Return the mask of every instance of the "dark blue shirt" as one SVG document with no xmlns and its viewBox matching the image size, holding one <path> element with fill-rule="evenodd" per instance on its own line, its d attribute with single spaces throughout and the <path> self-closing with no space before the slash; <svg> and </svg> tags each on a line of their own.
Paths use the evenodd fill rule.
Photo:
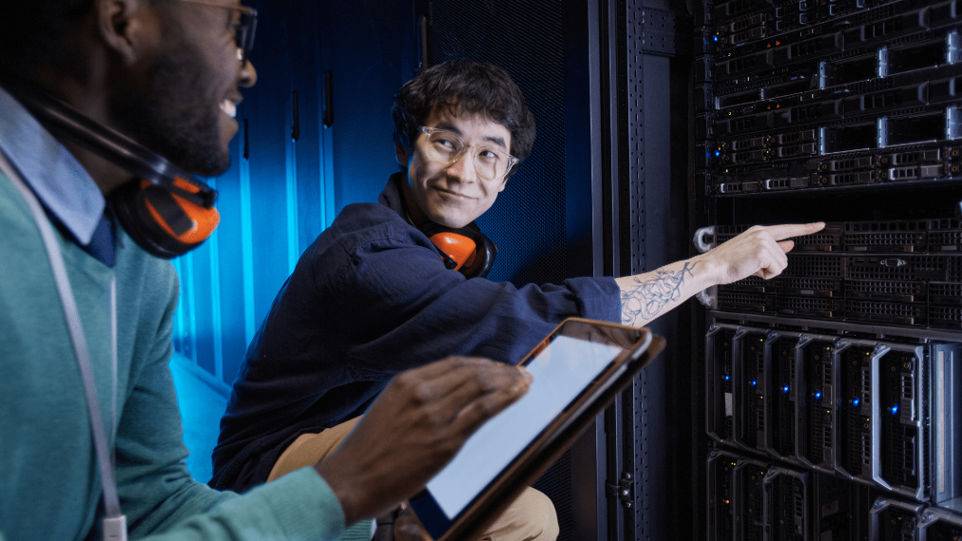
<svg viewBox="0 0 962 541">
<path fill-rule="evenodd" d="M 452 355 L 482 356 L 505 362 L 517 362 L 561 320 L 570 316 L 620 321 L 620 293 L 612 278 L 575 278 L 558 285 L 527 285 L 521 288 L 480 278 L 469 279 L 445 267 L 441 254 L 423 233 L 404 220 L 399 190 L 403 177 L 395 174 L 388 183 L 377 204 L 348 205 L 307 250 L 277 296 L 271 310 L 249 348 L 221 425 L 220 439 L 213 453 L 214 476 L 210 484 L 218 488 L 241 490 L 265 481 L 278 456 L 299 435 L 328 428 L 362 414 L 395 373 Z"/>
</svg>

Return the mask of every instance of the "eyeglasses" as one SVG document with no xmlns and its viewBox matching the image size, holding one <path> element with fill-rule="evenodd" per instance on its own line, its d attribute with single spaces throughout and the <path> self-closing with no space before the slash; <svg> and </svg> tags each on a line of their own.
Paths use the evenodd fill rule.
<svg viewBox="0 0 962 541">
<path fill-rule="evenodd" d="M 242 64 L 246 64 L 249 60 L 249 56 L 253 48 L 257 24 L 257 11 L 251 7 L 240 5 L 226 5 L 207 0 L 179 0 L 182 2 L 226 9 L 239 13 L 238 21 L 230 21 L 230 28 L 235 32 L 235 41 L 238 48 L 238 57 Z"/>
<path fill-rule="evenodd" d="M 446 129 L 422 126 L 418 129 L 426 136 L 421 147 L 426 158 L 436 163 L 449 167 L 460 159 L 473 147 L 477 147 L 477 152 L 473 157 L 474 166 L 479 179 L 488 182 L 502 180 L 520 160 L 493 145 L 485 144 L 478 144 L 466 145 L 458 134 Z"/>
</svg>

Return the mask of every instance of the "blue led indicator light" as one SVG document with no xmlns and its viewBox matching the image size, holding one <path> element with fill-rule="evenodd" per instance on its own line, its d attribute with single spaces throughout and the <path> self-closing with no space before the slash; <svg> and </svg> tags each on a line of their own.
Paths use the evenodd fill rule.
<svg viewBox="0 0 962 541">
<path fill-rule="evenodd" d="M 853 398 L 852 401 L 852 405 L 855 407 L 859 406 L 860 402 L 860 399 L 858 398 Z"/>
<path fill-rule="evenodd" d="M 750 382 L 750 384 L 752 387 L 756 387 L 758 382 L 757 381 L 756 379 L 752 379 Z"/>
<path fill-rule="evenodd" d="M 790 386 L 786 385 L 782 387 L 782 391 L 784 394 L 788 394 L 790 390 Z"/>
<path fill-rule="evenodd" d="M 721 153 L 721 151 L 719 150 L 715 150 L 714 152 L 714 156 L 717 157 L 719 157 Z"/>
<path fill-rule="evenodd" d="M 713 38 L 713 42 L 717 42 L 716 43 L 719 41 L 719 37 L 718 35 L 714 35 Z"/>
<path fill-rule="evenodd" d="M 898 405 L 894 405 L 890 407 L 889 410 L 892 415 L 897 415 L 899 410 L 899 406 Z"/>
<path fill-rule="evenodd" d="M 726 382 L 731 380 L 731 376 L 726 374 L 727 375 L 723 375 L 723 380 L 726 381 Z"/>
<path fill-rule="evenodd" d="M 814 397 L 816 400 L 820 400 L 822 397 L 822 393 L 821 391 L 817 391 L 814 393 Z"/>
</svg>

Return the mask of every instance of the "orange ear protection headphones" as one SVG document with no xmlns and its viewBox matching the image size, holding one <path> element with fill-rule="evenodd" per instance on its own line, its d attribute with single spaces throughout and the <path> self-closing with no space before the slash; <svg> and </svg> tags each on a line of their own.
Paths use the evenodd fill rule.
<svg viewBox="0 0 962 541">
<path fill-rule="evenodd" d="M 497 252 L 496 245 L 482 233 L 474 223 L 459 229 L 450 228 L 434 223 L 429 223 L 419 229 L 427 236 L 443 255 L 445 266 L 450 269 L 459 271 L 468 278 L 487 276 L 493 265 Z"/>
<path fill-rule="evenodd" d="M 216 191 L 183 171 L 164 158 L 122 134 L 98 123 L 80 113 L 64 102 L 37 90 L 28 90 L 17 94 L 17 98 L 50 129 L 76 142 L 130 172 L 136 178 L 114 191 L 108 198 L 109 207 L 120 224 L 132 239 L 145 250 L 155 256 L 170 259 L 184 254 L 198 246 L 211 236 L 219 223 L 220 217 L 215 207 Z"/>
</svg>

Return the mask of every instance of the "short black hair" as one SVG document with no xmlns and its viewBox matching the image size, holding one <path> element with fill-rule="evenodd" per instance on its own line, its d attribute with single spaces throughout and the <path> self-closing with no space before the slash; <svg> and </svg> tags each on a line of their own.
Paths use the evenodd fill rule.
<svg viewBox="0 0 962 541">
<path fill-rule="evenodd" d="M 456 60 L 438 64 L 426 69 L 413 79 L 404 84 L 395 97 L 392 113 L 394 122 L 394 142 L 405 149 L 410 149 L 421 127 L 436 107 L 448 108 L 451 113 L 480 115 L 506 127 L 511 134 L 511 154 L 522 161 L 531 154 L 536 132 L 534 116 L 527 107 L 524 95 L 505 70 L 492 64 L 467 60 Z"/>
<path fill-rule="evenodd" d="M 70 55 L 71 48 L 67 42 L 70 28 L 92 8 L 93 0 L 31 0 L 25 1 L 7 2 L 0 17 L 0 55 L 2 59 L 0 71 L 5 76 L 24 76 L 30 74 L 43 65 L 69 68 L 73 63 L 75 55 Z"/>
</svg>

